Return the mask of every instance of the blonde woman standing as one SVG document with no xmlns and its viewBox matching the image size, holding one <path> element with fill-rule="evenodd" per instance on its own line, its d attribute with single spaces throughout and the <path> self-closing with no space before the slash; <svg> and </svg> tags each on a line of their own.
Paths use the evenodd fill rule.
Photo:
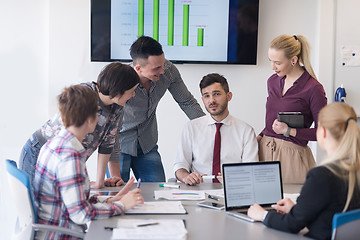
<svg viewBox="0 0 360 240">
<path fill-rule="evenodd" d="M 309 230 L 307 236 L 317 239 L 331 239 L 332 218 L 335 213 L 348 211 L 353 209 L 360 208 L 360 132 L 357 122 L 357 116 L 353 109 L 345 103 L 332 103 L 323 108 L 319 115 L 319 122 L 317 130 L 317 137 L 320 147 L 327 153 L 328 157 L 321 166 L 311 169 L 307 175 L 307 178 L 295 205 L 289 198 L 281 200 L 276 204 L 272 206 L 277 212 L 273 211 L 266 212 L 260 205 L 255 204 L 249 209 L 248 214 L 251 218 L 261 221 L 269 227 L 288 232 L 297 233 L 306 226 Z"/>
<path fill-rule="evenodd" d="M 268 55 L 272 68 L 276 72 L 268 80 L 267 84 L 268 88 L 268 94 L 266 106 L 266 112 L 265 127 L 257 138 L 259 145 L 259 161 L 280 161 L 282 166 L 283 183 L 304 183 L 307 171 L 316 165 L 315 161 L 310 149 L 307 145 L 309 141 L 316 141 L 316 137 L 317 119 L 320 109 L 326 105 L 327 101 L 323 87 L 317 80 L 310 63 L 309 57 L 310 47 L 306 37 L 302 35 L 280 35 L 273 40 L 268 51 Z M 304 128 L 291 128 L 285 123 L 277 120 L 277 116 L 279 112 L 301 112 L 304 117 Z M 312 122 L 315 122 L 315 126 L 311 128 Z"/>
</svg>

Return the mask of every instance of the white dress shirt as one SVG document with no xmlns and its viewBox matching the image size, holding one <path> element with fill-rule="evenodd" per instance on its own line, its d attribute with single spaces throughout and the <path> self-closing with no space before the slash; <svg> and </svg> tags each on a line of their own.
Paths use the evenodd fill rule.
<svg viewBox="0 0 360 240">
<path fill-rule="evenodd" d="M 174 172 L 182 168 L 190 172 L 198 171 L 201 175 L 205 174 L 212 175 L 212 165 L 216 128 L 215 124 L 216 122 L 211 116 L 207 115 L 190 121 L 186 124 L 182 134 L 181 141 L 178 148 L 174 163 Z M 258 145 L 255 133 L 252 127 L 243 121 L 229 115 L 222 121 L 223 124 L 220 129 L 221 137 L 221 149 L 220 156 L 221 164 L 226 163 L 249 162 L 253 162 L 258 161 Z"/>
</svg>

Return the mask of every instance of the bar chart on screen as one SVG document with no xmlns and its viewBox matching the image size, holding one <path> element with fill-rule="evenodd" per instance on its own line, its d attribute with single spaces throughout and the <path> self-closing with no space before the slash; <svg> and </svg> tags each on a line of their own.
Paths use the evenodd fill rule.
<svg viewBox="0 0 360 240">
<path fill-rule="evenodd" d="M 123 0 L 112 0 L 111 5 L 111 59 L 129 59 L 129 49 L 132 43 L 140 36 L 144 35 L 152 37 L 162 44 L 166 57 L 176 60 L 199 60 L 198 56 L 203 56 L 200 60 L 204 61 L 227 61 L 229 5 L 229 0 Z"/>
</svg>

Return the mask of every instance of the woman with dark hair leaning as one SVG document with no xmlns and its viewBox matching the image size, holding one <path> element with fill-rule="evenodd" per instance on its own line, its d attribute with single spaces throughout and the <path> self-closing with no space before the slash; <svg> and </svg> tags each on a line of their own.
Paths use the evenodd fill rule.
<svg viewBox="0 0 360 240">
<path fill-rule="evenodd" d="M 333 103 L 326 106 L 320 111 L 317 132 L 317 139 L 320 146 L 327 154 L 327 158 L 322 165 L 312 169 L 308 172 L 306 181 L 295 205 L 290 199 L 286 198 L 281 200 L 272 206 L 276 211 L 265 211 L 259 204 L 254 204 L 248 211 L 248 215 L 255 220 L 262 221 L 266 226 L 288 232 L 297 233 L 306 226 L 309 230 L 306 236 L 317 239 L 330 239 L 331 234 L 333 214 L 340 212 L 345 212 L 353 209 L 360 208 L 360 132 L 357 122 L 357 116 L 352 107 L 344 103 Z"/>
<path fill-rule="evenodd" d="M 259 145 L 259 161 L 280 161 L 281 165 L 282 175 L 284 183 L 304 183 L 307 171 L 316 165 L 314 158 L 310 149 L 307 145 L 309 141 L 316 141 L 316 136 L 317 120 L 320 109 L 326 105 L 327 101 L 323 87 L 317 80 L 311 65 L 309 55 L 310 47 L 308 42 L 304 35 L 280 35 L 271 42 L 268 52 L 268 56 L 271 63 L 272 69 L 276 72 L 267 80 L 268 94 L 266 108 L 266 112 L 265 127 L 257 138 Z M 279 112 L 300 112 L 304 117 L 304 128 L 292 128 L 284 122 L 280 122 L 277 118 Z M 311 128 L 313 121 L 315 126 Z"/>
<path fill-rule="evenodd" d="M 83 83 L 94 91 L 98 97 L 98 108 L 97 112 L 98 120 L 94 132 L 87 134 L 81 142 L 86 150 L 84 158 L 87 160 L 95 150 L 98 150 L 97 169 L 97 175 L 96 182 L 91 185 L 95 188 L 100 188 L 104 186 L 104 180 L 107 164 L 114 147 L 120 147 L 119 143 L 115 141 L 115 136 L 122 124 L 123 111 L 123 107 L 130 98 L 134 96 L 136 88 L 139 82 L 139 77 L 132 67 L 116 62 L 106 65 L 97 78 L 97 82 Z M 58 111 L 54 117 L 47 121 L 41 128 L 34 132 L 23 148 L 20 156 L 19 167 L 28 174 L 31 184 L 34 178 L 35 168 L 40 149 L 47 141 L 55 136 L 64 126 Z M 115 181 L 118 186 L 124 183 L 122 180 L 116 179 L 106 180 L 106 185 L 112 185 Z"/>
</svg>

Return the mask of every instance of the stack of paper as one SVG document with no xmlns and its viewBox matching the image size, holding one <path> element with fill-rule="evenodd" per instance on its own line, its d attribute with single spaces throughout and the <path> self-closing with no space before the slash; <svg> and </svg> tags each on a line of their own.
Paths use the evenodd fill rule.
<svg viewBox="0 0 360 240">
<path fill-rule="evenodd" d="M 128 215 L 135 214 L 182 214 L 186 214 L 186 211 L 180 201 L 173 202 L 165 201 L 154 201 L 150 202 L 145 202 L 144 205 L 138 205 L 131 209 L 126 212 L 125 214 L 130 214 Z"/>
<path fill-rule="evenodd" d="M 204 191 L 194 190 L 184 190 L 176 189 L 173 189 L 169 190 L 158 190 L 154 191 L 155 199 L 177 200 L 204 200 L 205 198 L 205 193 Z"/>
<path fill-rule="evenodd" d="M 113 228 L 112 240 L 120 240 L 127 239 L 131 240 L 138 239 L 158 239 L 175 240 L 186 239 L 187 231 L 184 224 L 184 221 L 180 219 L 119 219 L 117 224 L 117 228 Z"/>
</svg>

